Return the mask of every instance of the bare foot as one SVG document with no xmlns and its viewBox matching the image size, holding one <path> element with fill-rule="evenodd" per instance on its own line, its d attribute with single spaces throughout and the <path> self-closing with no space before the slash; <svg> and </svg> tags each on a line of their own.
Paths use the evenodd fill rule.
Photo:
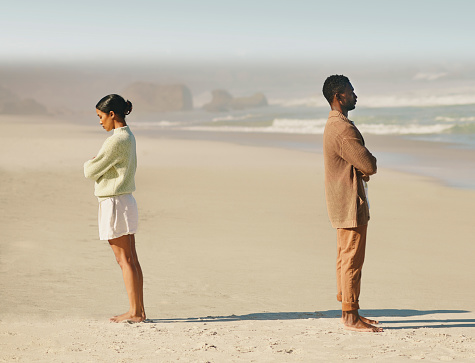
<svg viewBox="0 0 475 363">
<path fill-rule="evenodd" d="M 362 321 L 367 324 L 379 324 L 379 321 L 366 318 L 360 315 L 361 316 L 359 316 Z"/>
<path fill-rule="evenodd" d="M 130 313 L 125 313 L 121 315 L 116 315 L 109 319 L 115 319 L 126 315 Z M 146 314 L 143 312 L 141 315 L 144 321 L 145 319 L 146 321 Z M 139 316 L 138 314 L 137 316 Z"/>
<path fill-rule="evenodd" d="M 357 310 L 352 311 L 346 311 L 342 313 L 342 319 L 345 329 L 354 331 L 367 332 L 381 332 L 384 330 L 374 326 L 364 321 L 363 318 L 367 321 L 372 321 L 368 319 L 360 317 Z"/>
<path fill-rule="evenodd" d="M 115 316 L 111 318 L 110 319 L 111 322 L 115 322 L 117 323 L 125 321 L 129 322 L 138 323 L 143 321 L 146 319 L 145 314 L 141 315 L 136 315 L 132 314 L 129 312 L 128 312 L 121 315 Z"/>
<path fill-rule="evenodd" d="M 369 319 L 360 315 L 359 316 L 360 318 L 364 323 L 369 324 L 379 324 L 379 321 L 375 320 Z M 343 316 L 342 316 L 341 320 L 344 325 L 345 322 L 343 318 Z"/>
</svg>

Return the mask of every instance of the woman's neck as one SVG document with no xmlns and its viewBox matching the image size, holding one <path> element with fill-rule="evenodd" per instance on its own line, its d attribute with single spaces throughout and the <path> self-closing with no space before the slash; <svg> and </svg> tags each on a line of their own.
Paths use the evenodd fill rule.
<svg viewBox="0 0 475 363">
<path fill-rule="evenodd" d="M 121 128 L 127 126 L 126 122 L 124 121 L 126 120 L 114 120 L 114 129 Z"/>
</svg>

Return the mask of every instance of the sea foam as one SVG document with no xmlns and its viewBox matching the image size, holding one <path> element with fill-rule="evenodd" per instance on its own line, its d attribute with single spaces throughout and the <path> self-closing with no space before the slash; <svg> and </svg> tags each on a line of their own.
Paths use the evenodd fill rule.
<svg viewBox="0 0 475 363">
<path fill-rule="evenodd" d="M 253 127 L 248 124 L 244 126 L 235 125 L 231 126 L 187 126 L 182 128 L 189 130 L 204 131 L 241 132 L 274 133 L 301 134 L 323 134 L 327 119 L 275 119 L 271 126 L 259 126 Z M 445 132 L 451 129 L 454 125 L 446 124 L 423 125 L 413 124 L 398 125 L 390 124 L 358 124 L 357 127 L 362 133 L 380 135 L 410 135 L 437 134 Z"/>
</svg>

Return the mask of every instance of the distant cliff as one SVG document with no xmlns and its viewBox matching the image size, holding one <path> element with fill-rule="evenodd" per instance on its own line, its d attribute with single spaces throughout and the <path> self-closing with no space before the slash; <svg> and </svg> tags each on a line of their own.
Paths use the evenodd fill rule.
<svg viewBox="0 0 475 363">
<path fill-rule="evenodd" d="M 45 106 L 30 98 L 22 99 L 12 92 L 4 87 L 0 86 L 0 114 L 35 114 L 39 115 L 48 113 Z"/>
<path fill-rule="evenodd" d="M 203 106 L 204 109 L 211 112 L 216 112 L 234 110 L 267 106 L 268 104 L 267 99 L 263 93 L 257 93 L 249 97 L 239 97 L 235 98 L 228 92 L 225 90 L 219 89 L 212 91 L 212 100 L 208 103 Z"/>
<path fill-rule="evenodd" d="M 142 112 L 163 112 L 189 110 L 193 109 L 193 102 L 192 95 L 187 86 L 181 84 L 171 85 L 164 85 L 142 82 L 137 82 L 130 85 L 124 90 L 123 95 L 131 101 L 135 111 Z"/>
</svg>

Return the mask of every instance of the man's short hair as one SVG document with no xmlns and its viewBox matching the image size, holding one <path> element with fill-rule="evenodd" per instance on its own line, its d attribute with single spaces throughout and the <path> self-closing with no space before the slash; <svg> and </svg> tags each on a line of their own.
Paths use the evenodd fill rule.
<svg viewBox="0 0 475 363">
<path fill-rule="evenodd" d="M 331 75 L 325 80 L 322 91 L 324 96 L 330 105 L 333 101 L 334 97 L 337 93 L 344 93 L 347 86 L 350 82 L 346 76 L 342 75 Z"/>
</svg>

